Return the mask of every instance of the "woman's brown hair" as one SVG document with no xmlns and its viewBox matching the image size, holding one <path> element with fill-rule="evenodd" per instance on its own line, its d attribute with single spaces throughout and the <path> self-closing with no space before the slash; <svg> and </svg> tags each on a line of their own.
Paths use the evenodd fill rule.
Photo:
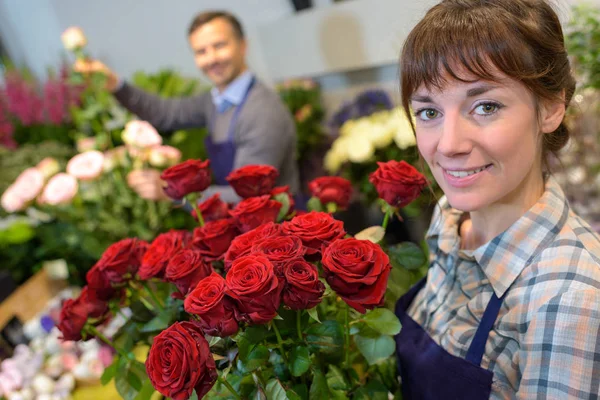
<svg viewBox="0 0 600 400">
<path fill-rule="evenodd" d="M 458 77 L 455 70 L 462 68 L 481 80 L 498 81 L 492 71 L 498 71 L 524 84 L 537 100 L 562 101 L 568 106 L 575 90 L 575 81 L 572 75 L 561 26 L 557 15 L 549 4 L 542 0 L 445 0 L 429 10 L 425 16 L 410 33 L 404 45 L 400 59 L 401 89 L 402 107 L 410 115 L 410 98 L 423 84 L 428 89 L 441 89 L 445 83 L 445 75 L 464 82 L 464 78 Z M 554 133 L 543 135 L 543 158 L 545 162 L 549 152 L 556 154 L 569 140 L 569 132 L 563 121 Z"/>
</svg>

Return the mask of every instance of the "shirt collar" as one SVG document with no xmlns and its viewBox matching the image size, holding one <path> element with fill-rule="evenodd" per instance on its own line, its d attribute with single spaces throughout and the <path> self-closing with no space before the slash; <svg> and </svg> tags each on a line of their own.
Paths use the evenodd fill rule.
<svg viewBox="0 0 600 400">
<path fill-rule="evenodd" d="M 504 294 L 524 269 L 550 241 L 552 241 L 565 224 L 570 210 L 564 193 L 557 182 L 552 176 L 547 176 L 545 184 L 545 191 L 537 203 L 505 231 L 473 251 L 464 253 L 470 253 L 481 267 L 498 297 Z M 463 212 L 451 208 L 444 196 L 439 204 L 440 208 L 426 236 L 430 246 L 436 246 L 445 253 L 450 254 L 459 244 L 458 225 Z"/>
<path fill-rule="evenodd" d="M 213 103 L 219 110 L 221 107 L 224 102 L 237 106 L 241 103 L 253 79 L 253 74 L 249 71 L 245 71 L 225 88 L 225 90 L 221 93 L 215 86 L 211 90 L 211 94 Z"/>
</svg>

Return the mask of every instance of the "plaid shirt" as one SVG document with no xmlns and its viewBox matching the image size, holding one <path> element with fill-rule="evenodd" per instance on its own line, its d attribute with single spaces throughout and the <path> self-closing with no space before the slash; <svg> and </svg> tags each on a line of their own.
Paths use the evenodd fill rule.
<svg viewBox="0 0 600 400">
<path fill-rule="evenodd" d="M 409 315 L 427 331 L 434 341 L 452 354 L 464 358 L 493 291 L 500 297 L 507 293 L 487 342 L 481 366 L 495 373 L 491 399 L 522 399 L 598 399 L 600 392 L 600 238 L 570 208 L 563 192 L 551 176 L 546 181 L 544 194 L 534 206 L 502 234 L 473 251 L 460 250 L 459 223 L 462 212 L 452 209 L 443 198 L 436 209 L 427 236 L 431 259 L 426 286 L 420 291 L 408 310 Z"/>
</svg>

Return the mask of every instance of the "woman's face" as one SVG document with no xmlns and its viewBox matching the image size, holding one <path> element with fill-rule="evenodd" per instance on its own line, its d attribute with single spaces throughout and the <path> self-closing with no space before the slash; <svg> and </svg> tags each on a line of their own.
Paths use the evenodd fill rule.
<svg viewBox="0 0 600 400">
<path fill-rule="evenodd" d="M 531 203 L 528 208 L 538 200 L 543 190 L 541 133 L 554 131 L 562 119 L 562 115 L 555 125 L 546 123 L 547 111 L 543 106 L 538 119 L 535 98 L 524 85 L 498 73 L 498 82 L 476 81 L 469 84 L 449 78 L 442 90 L 429 91 L 424 87 L 419 88 L 411 97 L 411 104 L 416 116 L 416 136 L 419 150 L 431 169 L 436 180 L 446 195 L 451 206 L 464 211 L 478 211 L 497 204 L 516 205 L 520 203 Z M 460 77 L 471 79 L 466 73 Z"/>
</svg>

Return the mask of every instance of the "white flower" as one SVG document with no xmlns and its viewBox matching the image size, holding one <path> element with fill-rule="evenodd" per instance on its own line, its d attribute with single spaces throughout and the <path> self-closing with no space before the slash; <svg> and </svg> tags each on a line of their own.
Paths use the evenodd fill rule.
<svg viewBox="0 0 600 400">
<path fill-rule="evenodd" d="M 405 149 L 416 145 L 416 139 L 409 120 L 406 116 L 405 112 L 400 109 L 396 109 L 394 113 L 393 122 L 395 134 L 394 137 L 394 141 L 399 149 Z"/>
<path fill-rule="evenodd" d="M 52 177 L 44 189 L 39 202 L 53 205 L 69 203 L 77 193 L 78 185 L 76 178 L 74 176 L 64 173 L 59 173 Z"/>
<path fill-rule="evenodd" d="M 178 149 L 171 146 L 163 146 L 155 146 L 150 150 L 149 163 L 153 166 L 160 168 L 169 166 L 173 166 L 179 162 L 181 158 L 181 153 Z"/>
<path fill-rule="evenodd" d="M 74 26 L 67 28 L 62 34 L 61 38 L 63 45 L 67 50 L 72 51 L 86 46 L 87 40 L 81 28 Z"/>
<path fill-rule="evenodd" d="M 348 142 L 348 158 L 351 162 L 358 163 L 363 163 L 369 160 L 374 154 L 375 149 L 372 144 L 367 138 L 358 136 L 353 136 Z"/>
<path fill-rule="evenodd" d="M 103 171 L 104 159 L 104 155 L 101 151 L 93 150 L 76 155 L 67 163 L 67 173 L 81 180 L 91 180 L 95 179 L 101 175 Z"/>
<path fill-rule="evenodd" d="M 151 124 L 146 121 L 135 120 L 127 123 L 124 131 L 122 135 L 122 139 L 127 145 L 142 149 L 151 148 L 149 147 L 157 146 L 162 144 L 162 138 Z"/>
</svg>

